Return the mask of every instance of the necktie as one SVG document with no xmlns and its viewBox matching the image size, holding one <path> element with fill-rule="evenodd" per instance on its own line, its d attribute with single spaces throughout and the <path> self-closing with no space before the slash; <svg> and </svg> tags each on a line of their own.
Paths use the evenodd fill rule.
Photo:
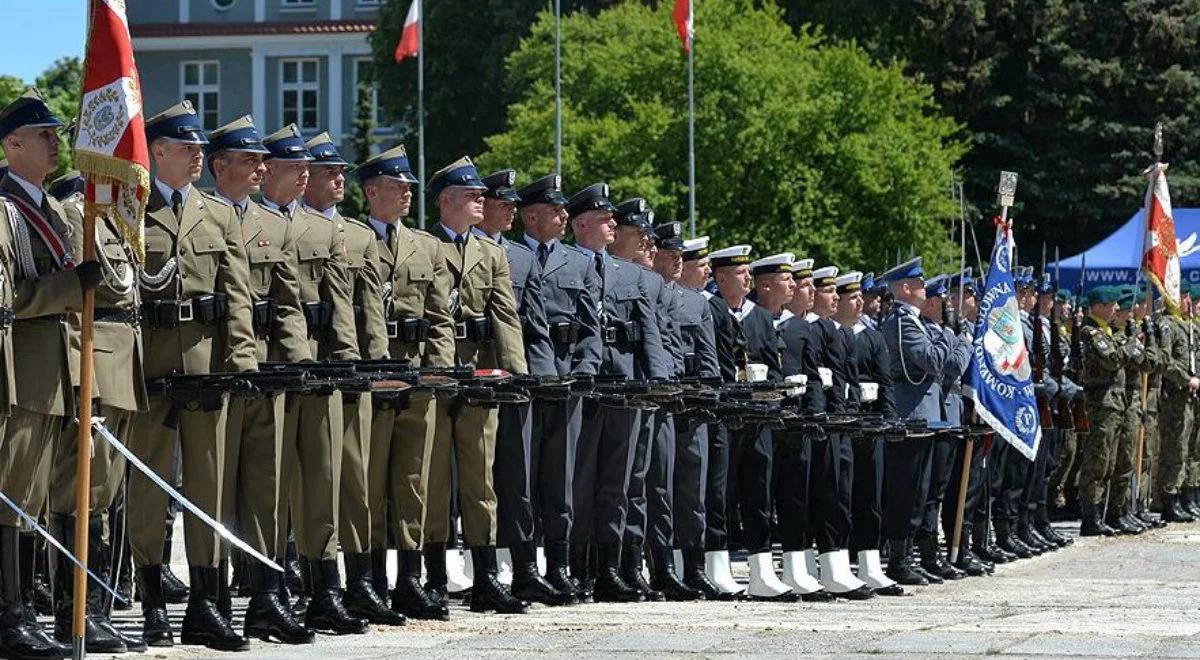
<svg viewBox="0 0 1200 660">
<path fill-rule="evenodd" d="M 603 255 L 597 252 L 594 256 L 594 260 L 595 268 L 603 283 L 605 272 Z"/>
<path fill-rule="evenodd" d="M 460 253 L 462 252 L 465 244 L 465 240 L 464 236 L 460 235 L 455 235 L 454 242 L 456 247 Z"/>
<path fill-rule="evenodd" d="M 549 247 L 545 244 L 539 243 L 537 250 L 537 256 L 540 266 L 544 267 L 548 258 L 549 251 Z"/>
<path fill-rule="evenodd" d="M 386 226 L 385 234 L 386 236 L 386 241 L 389 249 L 395 252 L 395 247 L 396 231 L 395 226 L 390 224 Z"/>
<path fill-rule="evenodd" d="M 182 194 L 178 190 L 172 191 L 171 200 L 171 204 L 173 212 L 177 219 L 179 218 L 182 208 L 183 200 Z"/>
</svg>

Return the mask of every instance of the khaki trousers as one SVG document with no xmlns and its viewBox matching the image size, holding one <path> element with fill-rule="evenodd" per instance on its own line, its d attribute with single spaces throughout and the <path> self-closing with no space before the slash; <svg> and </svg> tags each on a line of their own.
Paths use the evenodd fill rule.
<svg viewBox="0 0 1200 660">
<path fill-rule="evenodd" d="M 429 472 L 429 501 L 426 525 L 426 539 L 430 542 L 448 542 L 450 537 L 450 513 L 452 496 L 451 457 L 452 452 L 458 469 L 459 506 L 462 518 L 463 539 L 468 546 L 494 546 L 497 542 L 497 500 L 493 486 L 493 473 L 498 415 L 497 408 L 483 408 L 460 404 L 452 401 L 444 402 L 437 403 L 437 422 Z"/>
<path fill-rule="evenodd" d="M 410 397 L 407 407 L 402 409 L 378 408 L 373 412 L 368 467 L 368 494 L 370 510 L 371 548 L 382 549 L 387 548 L 389 523 L 400 550 L 418 550 L 424 542 L 431 455 L 435 439 L 436 403 L 430 393 L 417 393 Z"/>
</svg>

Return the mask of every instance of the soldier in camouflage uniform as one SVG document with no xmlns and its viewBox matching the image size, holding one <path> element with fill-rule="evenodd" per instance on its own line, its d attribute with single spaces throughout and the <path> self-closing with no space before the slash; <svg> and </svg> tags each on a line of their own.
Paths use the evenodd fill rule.
<svg viewBox="0 0 1200 660">
<path fill-rule="evenodd" d="M 1081 328 L 1081 335 L 1084 363 L 1079 369 L 1085 391 L 1090 430 L 1080 449 L 1079 499 L 1082 517 L 1081 536 L 1111 536 L 1117 532 L 1103 522 L 1105 495 L 1112 472 L 1117 435 L 1123 426 L 1126 407 L 1124 366 L 1127 361 L 1127 350 L 1118 343 L 1109 324 L 1116 312 L 1120 291 L 1104 285 L 1090 292 L 1088 298 L 1089 310 Z"/>
<path fill-rule="evenodd" d="M 1194 518 L 1181 506 L 1180 491 L 1184 476 L 1183 470 L 1188 454 L 1187 438 L 1191 435 L 1193 423 L 1192 403 L 1200 386 L 1200 378 L 1194 377 L 1194 361 L 1191 353 L 1190 310 L 1190 294 L 1185 288 L 1182 292 L 1182 308 L 1185 314 L 1173 313 L 1161 317 L 1161 353 L 1164 361 L 1160 425 L 1162 438 L 1155 487 L 1159 493 L 1163 520 L 1170 522 L 1191 522 Z"/>
<path fill-rule="evenodd" d="M 1161 327 L 1161 313 L 1154 312 L 1152 303 L 1147 302 L 1144 290 L 1135 302 L 1134 313 L 1135 319 L 1143 327 L 1146 341 L 1149 372 L 1145 403 L 1145 429 L 1142 447 L 1142 469 L 1138 477 L 1138 500 L 1132 508 L 1136 520 L 1153 527 L 1162 526 L 1166 523 L 1151 517 L 1148 506 L 1153 485 L 1152 474 L 1156 468 L 1161 440 L 1158 419 L 1163 378 L 1166 369 L 1168 357 L 1164 352 L 1163 337 Z"/>
<path fill-rule="evenodd" d="M 1200 426 L 1194 425 L 1186 437 L 1188 444 L 1184 479 L 1180 494 L 1181 504 L 1191 517 L 1200 519 Z M 1189 364 L 1194 364 L 1200 354 L 1200 320 L 1197 316 L 1198 302 L 1200 302 L 1200 286 L 1192 285 L 1190 289 L 1191 308 L 1189 340 L 1190 352 Z M 1192 403 L 1194 419 L 1200 411 L 1200 398 L 1193 398 Z M 1196 373 L 1194 367 L 1190 373 Z"/>
<path fill-rule="evenodd" d="M 1133 519 L 1126 507 L 1131 498 L 1131 485 L 1136 466 L 1135 456 L 1142 427 L 1142 380 L 1149 367 L 1148 355 L 1140 329 L 1133 318 L 1133 309 L 1137 293 L 1133 287 L 1123 287 L 1118 303 L 1119 308 L 1111 324 L 1114 338 L 1129 356 L 1125 368 L 1125 396 L 1126 408 L 1122 424 L 1113 447 L 1112 468 L 1105 514 L 1105 523 L 1121 534 L 1141 534 L 1147 527 Z"/>
</svg>

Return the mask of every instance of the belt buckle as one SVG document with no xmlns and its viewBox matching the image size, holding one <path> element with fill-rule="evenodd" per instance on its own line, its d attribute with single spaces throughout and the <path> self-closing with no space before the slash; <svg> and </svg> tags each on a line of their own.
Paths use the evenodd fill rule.
<svg viewBox="0 0 1200 660">
<path fill-rule="evenodd" d="M 603 339 L 604 343 L 611 344 L 616 343 L 616 328 L 610 326 L 606 326 L 603 330 Z"/>
<path fill-rule="evenodd" d="M 467 326 L 466 322 L 459 322 L 455 324 L 455 340 L 467 340 Z"/>
<path fill-rule="evenodd" d="M 193 303 L 190 299 L 185 301 L 181 301 L 178 305 L 177 310 L 177 318 L 180 323 L 186 322 L 190 322 L 194 320 L 194 312 Z"/>
<path fill-rule="evenodd" d="M 387 337 L 390 339 L 395 339 L 399 338 L 399 321 L 386 321 L 385 323 L 387 330 Z"/>
</svg>

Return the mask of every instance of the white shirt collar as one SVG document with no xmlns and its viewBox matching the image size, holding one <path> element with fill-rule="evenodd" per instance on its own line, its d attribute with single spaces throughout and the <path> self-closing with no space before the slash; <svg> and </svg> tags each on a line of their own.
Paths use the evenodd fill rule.
<svg viewBox="0 0 1200 660">
<path fill-rule="evenodd" d="M 275 202 L 265 197 L 264 196 L 262 201 L 264 206 L 270 209 L 276 210 L 289 216 L 294 215 L 296 208 L 298 204 L 298 200 L 294 199 L 286 205 L 282 206 Z"/>
<path fill-rule="evenodd" d="M 45 192 L 37 186 L 17 175 L 10 170 L 8 174 L 28 195 L 35 204 L 35 206 L 40 207 L 44 200 Z"/>
<path fill-rule="evenodd" d="M 854 334 L 857 335 L 863 332 L 867 329 L 867 326 L 861 318 L 855 323 L 852 329 Z"/>
<path fill-rule="evenodd" d="M 805 314 L 805 320 L 810 323 L 814 323 L 821 318 L 813 312 L 810 311 Z"/>
<path fill-rule="evenodd" d="M 329 220 L 332 220 L 337 210 L 335 204 L 324 210 L 318 210 L 306 204 L 305 208 L 311 212 L 322 216 Z"/>
<path fill-rule="evenodd" d="M 787 309 L 783 309 L 779 317 L 774 320 L 775 327 L 778 328 L 782 327 L 789 320 L 795 316 L 791 311 Z"/>
<path fill-rule="evenodd" d="M 745 319 L 750 312 L 756 305 L 753 301 L 747 298 L 743 300 L 741 308 L 737 310 L 730 309 L 731 314 L 740 322 Z"/>
<path fill-rule="evenodd" d="M 375 232 L 379 240 L 387 240 L 388 227 L 393 226 L 388 224 L 373 217 L 368 217 L 368 223 Z"/>
<path fill-rule="evenodd" d="M 187 202 L 192 187 L 189 183 L 183 188 L 176 190 L 158 179 L 155 179 L 155 184 L 166 202 L 170 204 L 174 192 L 179 192 L 184 203 Z"/>
</svg>

